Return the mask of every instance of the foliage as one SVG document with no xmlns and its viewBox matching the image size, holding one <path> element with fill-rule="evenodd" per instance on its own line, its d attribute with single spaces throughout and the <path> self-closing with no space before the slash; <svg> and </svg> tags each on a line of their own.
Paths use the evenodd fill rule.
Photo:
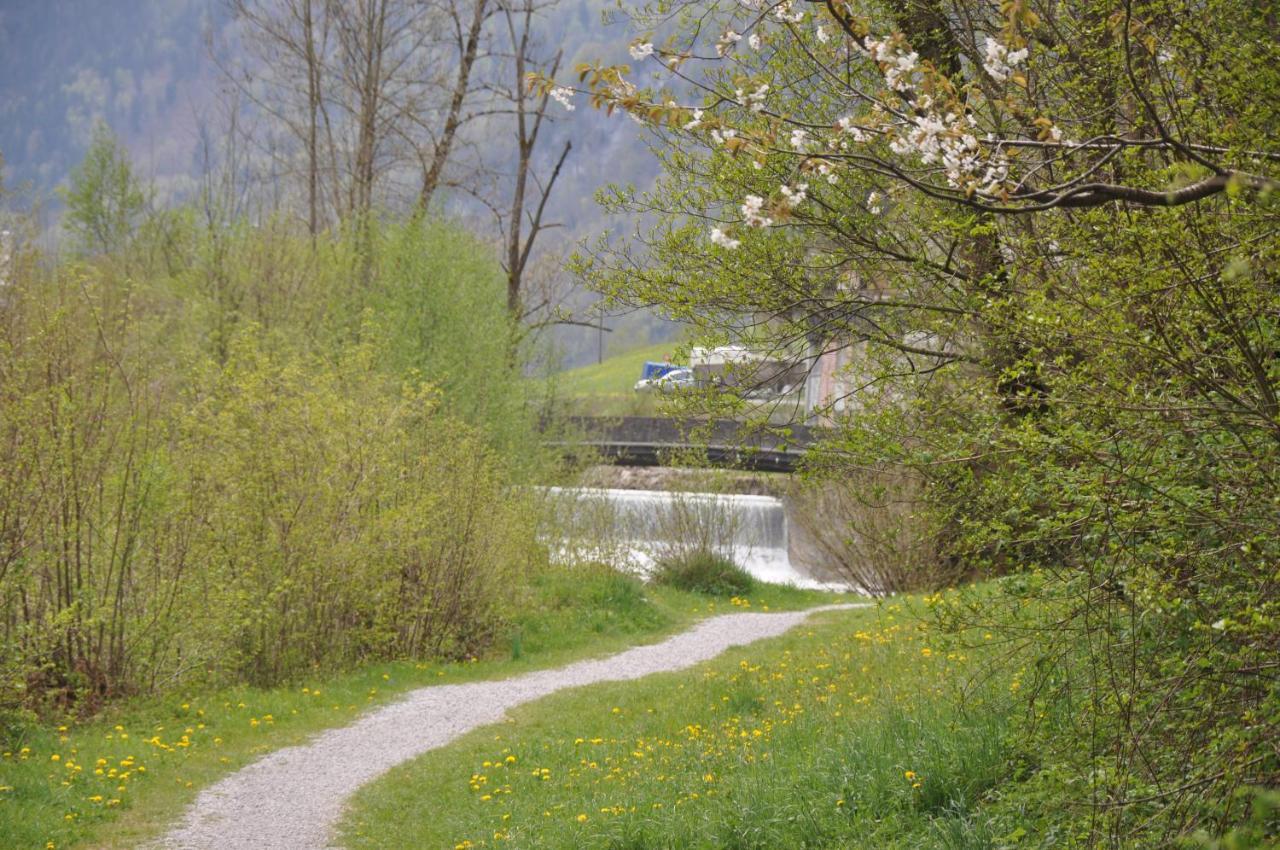
<svg viewBox="0 0 1280 850">
<path fill-rule="evenodd" d="M 444 403 L 453 414 L 482 429 L 512 462 L 529 461 L 531 466 L 540 460 L 535 433 L 537 410 L 533 408 L 534 389 L 520 369 L 528 353 L 505 309 L 505 281 L 497 265 L 459 225 L 435 221 L 424 227 L 412 223 L 383 226 L 374 281 L 367 302 L 378 318 L 387 342 L 383 367 L 396 372 L 416 372 L 441 389 Z"/>
<path fill-rule="evenodd" d="M 364 230 L 377 237 L 373 255 L 361 255 L 355 234 L 310 239 L 281 222 L 200 225 L 187 209 L 129 222 L 127 246 L 103 243 L 113 253 L 61 265 L 25 253 L 0 301 L 0 705 L 21 729 L 27 710 L 93 712 L 109 699 L 206 682 L 272 684 L 312 671 L 400 657 L 460 657 L 493 642 L 509 595 L 537 553 L 522 491 L 510 486 L 542 461 L 530 435 L 535 421 L 504 308 L 501 271 L 450 225 L 426 221 Z M 133 186 L 127 161 L 107 137 L 83 169 L 115 186 Z M 84 184 L 86 203 L 101 199 Z"/>
<path fill-rule="evenodd" d="M 752 576 L 726 556 L 710 550 L 698 550 L 677 553 L 657 562 L 651 577 L 656 582 L 684 590 L 716 596 L 747 596 L 755 585 Z"/>
<path fill-rule="evenodd" d="M 834 580 L 873 595 L 948 588 L 970 578 L 968 566 L 954 558 L 945 557 L 945 548 L 940 543 L 941 529 L 929 521 L 929 503 L 923 496 L 921 479 L 897 467 L 844 470 L 844 475 L 800 475 L 786 490 L 792 549 L 813 553 L 813 559 Z"/>
<path fill-rule="evenodd" d="M 106 254 L 125 250 L 144 214 L 145 198 L 139 181 L 134 174 L 127 152 L 106 124 L 99 124 L 95 129 L 85 159 L 71 171 L 69 187 L 61 194 L 67 208 L 64 224 L 81 251 L 92 254 Z"/>
<path fill-rule="evenodd" d="M 1025 641 L 1039 654 L 1021 733 L 1031 776 L 1008 804 L 1034 799 L 1061 814 L 1037 838 L 1068 835 L 1079 846 L 1155 846 L 1204 832 L 1225 835 L 1243 818 L 1237 788 L 1280 785 L 1280 698 L 1275 469 L 1280 469 L 1277 252 L 1276 104 L 1264 95 L 1277 73 L 1273 15 L 1252 3 L 1088 0 L 1016 3 L 868 2 L 655 4 L 637 12 L 641 26 L 678 19 L 669 41 L 637 39 L 634 57 L 673 68 L 701 88 L 700 102 L 651 86 L 620 65 L 581 68 L 583 84 L 599 107 L 625 110 L 648 124 L 667 177 L 650 194 L 616 189 L 603 198 L 611 211 L 652 216 L 633 238 L 604 237 L 577 265 L 592 284 L 624 304 L 654 304 L 715 340 L 745 340 L 796 361 L 842 351 L 844 380 L 816 413 L 835 427 L 810 468 L 821 479 L 883 473 L 913 481 L 915 505 L 902 516 L 905 537 L 928 532 L 948 570 L 1016 576 L 954 626 L 977 621 Z"/>
</svg>

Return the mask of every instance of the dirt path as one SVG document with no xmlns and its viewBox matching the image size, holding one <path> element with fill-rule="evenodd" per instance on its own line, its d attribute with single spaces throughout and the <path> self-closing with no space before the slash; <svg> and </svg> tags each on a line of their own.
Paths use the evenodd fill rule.
<svg viewBox="0 0 1280 850">
<path fill-rule="evenodd" d="M 305 850 L 334 847 L 332 833 L 346 801 L 358 788 L 398 764 L 446 744 L 473 729 L 500 721 L 508 709 L 563 689 L 596 683 L 636 679 L 654 673 L 681 670 L 715 657 L 728 648 L 783 634 L 817 611 L 867 606 L 863 603 L 781 613 L 737 613 L 714 617 L 659 643 L 633 648 L 609 657 L 578 662 L 559 668 L 534 672 L 505 680 L 425 687 L 410 692 L 398 702 L 369 712 L 350 725 L 322 733 L 307 743 L 274 752 L 202 791 L 178 825 L 153 847 L 198 850 Z"/>
</svg>

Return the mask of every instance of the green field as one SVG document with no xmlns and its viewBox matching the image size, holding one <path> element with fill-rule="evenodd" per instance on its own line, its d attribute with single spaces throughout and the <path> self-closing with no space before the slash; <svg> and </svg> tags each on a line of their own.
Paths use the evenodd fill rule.
<svg viewBox="0 0 1280 850">
<path fill-rule="evenodd" d="M 978 631 L 962 643 L 936 633 L 899 601 L 869 609 L 828 613 L 779 638 L 735 650 L 690 671 L 653 677 L 623 685 L 577 689 L 517 710 L 509 722 L 477 731 L 455 743 L 402 766 L 357 794 L 343 827 L 344 846 L 355 848 L 741 848 L 983 848 L 1000 846 L 1017 824 L 983 806 L 989 792 L 1009 779 L 1007 727 L 1017 677 L 1011 665 L 1003 675 L 977 678 L 993 635 Z"/>
<path fill-rule="evenodd" d="M 659 399 L 651 394 L 636 393 L 633 388 L 641 376 L 643 363 L 647 360 L 661 361 L 678 350 L 678 342 L 665 342 L 632 349 L 608 357 L 603 362 L 560 372 L 554 379 L 558 395 L 566 401 L 571 412 L 584 415 L 656 415 L 659 407 Z"/>
<path fill-rule="evenodd" d="M 610 356 L 600 363 L 564 371 L 556 377 L 557 386 L 566 397 L 576 397 L 602 395 L 607 396 L 632 393 L 635 382 L 640 378 L 643 364 L 646 360 L 662 361 L 666 356 L 675 354 L 678 349 L 678 342 L 664 342 L 632 349 Z"/>
</svg>

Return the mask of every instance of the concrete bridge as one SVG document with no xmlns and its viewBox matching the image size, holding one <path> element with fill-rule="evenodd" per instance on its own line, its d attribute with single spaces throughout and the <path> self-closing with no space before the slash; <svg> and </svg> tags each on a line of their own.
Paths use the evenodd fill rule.
<svg viewBox="0 0 1280 850">
<path fill-rule="evenodd" d="M 713 465 L 766 472 L 793 472 L 815 437 L 811 429 L 802 425 L 789 425 L 790 435 L 784 439 L 733 420 L 679 421 L 662 417 L 571 417 L 567 420 L 566 435 L 548 439 L 546 444 L 571 449 L 584 447 L 594 449 L 617 465 L 652 466 L 661 464 L 673 455 L 695 451 Z"/>
</svg>

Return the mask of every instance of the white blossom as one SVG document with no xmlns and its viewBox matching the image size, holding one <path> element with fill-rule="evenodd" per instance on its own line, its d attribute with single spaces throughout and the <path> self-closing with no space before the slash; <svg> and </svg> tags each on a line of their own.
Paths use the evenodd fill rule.
<svg viewBox="0 0 1280 850">
<path fill-rule="evenodd" d="M 919 63 L 918 52 L 902 52 L 891 43 L 890 39 L 877 39 L 868 35 L 864 40 L 863 45 L 871 59 L 884 66 L 883 72 L 888 86 L 897 91 L 906 91 L 912 88 Z"/>
<path fill-rule="evenodd" d="M 762 40 L 759 34 L 754 32 L 748 37 L 748 43 L 752 50 L 759 51 L 762 45 Z"/>
<path fill-rule="evenodd" d="M 729 28 L 716 43 L 716 52 L 719 57 L 725 56 L 732 46 L 741 40 L 742 36 L 733 30 Z"/>
<path fill-rule="evenodd" d="M 846 116 L 837 120 L 836 127 L 841 133 L 849 135 L 855 142 L 862 143 L 868 140 L 868 134 L 854 123 L 854 119 L 850 116 Z"/>
<path fill-rule="evenodd" d="M 816 29 L 815 34 L 818 42 L 824 44 L 828 43 L 830 36 L 826 30 L 825 26 L 819 25 Z"/>
<path fill-rule="evenodd" d="M 635 43 L 630 46 L 629 51 L 631 57 L 636 60 L 642 60 L 654 54 L 655 50 L 653 43 L 644 42 L 640 43 Z"/>
<path fill-rule="evenodd" d="M 753 112 L 759 112 L 764 109 L 766 97 L 770 88 L 768 84 L 762 83 L 753 91 L 748 93 L 741 89 L 735 89 L 735 96 L 738 102 L 747 107 Z"/>
<path fill-rule="evenodd" d="M 785 184 L 779 187 L 779 191 L 787 202 L 789 206 L 796 207 L 806 200 L 808 185 L 804 183 L 800 183 L 793 188 Z"/>
<path fill-rule="evenodd" d="M 1003 154 L 997 152 L 987 162 L 987 166 L 981 179 L 981 184 L 977 191 L 983 195 L 996 196 L 1002 191 L 1009 172 L 1009 162 Z"/>
<path fill-rule="evenodd" d="M 873 191 L 868 195 L 867 202 L 869 212 L 878 216 L 882 211 L 882 207 L 880 205 L 881 197 L 880 193 Z"/>
<path fill-rule="evenodd" d="M 1003 82 L 1009 79 L 1013 72 L 1013 68 L 1024 61 L 1029 56 L 1026 48 L 1013 51 L 1009 51 L 1007 47 L 996 39 L 988 36 L 985 43 L 985 56 L 983 66 L 992 79 L 998 82 Z"/>
<path fill-rule="evenodd" d="M 731 128 L 723 130 L 713 129 L 710 135 L 717 145 L 725 145 L 729 139 L 736 137 L 736 130 Z"/>
<path fill-rule="evenodd" d="M 805 17 L 805 13 L 802 9 L 792 10 L 792 4 L 791 0 L 784 0 L 784 2 L 780 3 L 774 7 L 773 14 L 778 21 L 784 23 L 801 23 Z"/>
<path fill-rule="evenodd" d="M 687 122 L 683 125 L 683 129 L 687 131 L 691 131 L 697 128 L 701 125 L 701 120 L 703 116 L 703 110 L 699 109 L 694 109 L 691 120 Z"/>
<path fill-rule="evenodd" d="M 916 52 L 895 54 L 885 71 L 885 79 L 889 87 L 897 91 L 906 91 L 910 89 L 914 80 L 914 75 L 918 67 L 919 56 Z"/>
<path fill-rule="evenodd" d="M 744 199 L 741 209 L 746 224 L 751 227 L 763 228 L 772 225 L 772 219 L 762 214 L 764 199 L 756 195 L 747 195 Z"/>
<path fill-rule="evenodd" d="M 805 150 L 808 132 L 803 129 L 792 129 L 790 136 L 790 145 L 794 150 L 801 151 Z"/>
<path fill-rule="evenodd" d="M 818 174 L 824 177 L 829 184 L 835 184 L 839 182 L 839 176 L 828 162 L 824 161 L 819 161 L 815 168 Z"/>
<path fill-rule="evenodd" d="M 709 237 L 711 242 L 714 244 L 730 250 L 738 248 L 741 244 L 740 240 L 735 239 L 731 237 L 718 227 L 711 229 Z"/>
<path fill-rule="evenodd" d="M 568 111 L 572 111 L 576 108 L 572 101 L 573 90 L 567 87 L 560 86 L 552 88 L 549 92 L 549 96 L 563 106 Z"/>
</svg>

